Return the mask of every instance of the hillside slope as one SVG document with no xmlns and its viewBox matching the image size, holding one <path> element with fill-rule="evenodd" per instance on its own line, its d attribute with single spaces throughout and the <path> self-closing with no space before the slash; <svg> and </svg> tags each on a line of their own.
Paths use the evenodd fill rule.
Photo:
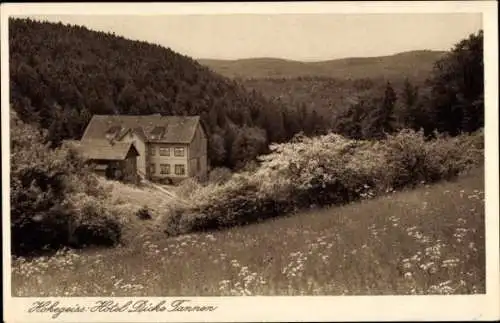
<svg viewBox="0 0 500 323">
<path fill-rule="evenodd" d="M 266 149 L 268 141 L 281 141 L 289 139 L 295 130 L 290 130 L 284 120 L 300 120 L 291 111 L 268 101 L 256 92 L 250 92 L 237 83 L 210 71 L 190 58 L 158 45 L 137 41 L 133 41 L 107 33 L 91 31 L 83 27 L 12 18 L 9 22 L 9 33 L 11 104 L 23 120 L 36 123 L 49 130 L 49 138 L 56 145 L 63 139 L 80 137 L 93 114 L 146 114 L 159 113 L 167 115 L 200 115 L 207 126 L 210 137 L 209 157 L 213 165 L 231 166 L 252 158 Z M 249 142 L 253 149 L 246 149 L 239 144 Z"/>
<path fill-rule="evenodd" d="M 315 62 L 303 62 L 272 58 L 259 58 L 232 60 L 198 59 L 199 63 L 208 67 L 214 71 L 231 78 L 291 78 L 304 76 L 315 77 L 329 77 L 343 79 L 375 78 L 398 79 L 407 77 L 413 79 L 421 79 L 427 77 L 432 68 L 435 61 L 442 57 L 445 52 L 437 51 L 422 50 L 405 52 L 389 56 L 349 58 Z"/>
<path fill-rule="evenodd" d="M 479 169 L 455 182 L 445 182 L 354 204 L 322 210 L 314 210 L 258 224 L 210 233 L 193 234 L 172 238 L 146 239 L 121 248 L 86 250 L 59 254 L 53 257 L 32 260 L 14 259 L 12 276 L 13 294 L 20 297 L 27 296 L 137 296 L 198 295 L 202 296 L 271 295 L 396 295 L 419 294 L 468 294 L 485 292 L 484 173 Z"/>
</svg>

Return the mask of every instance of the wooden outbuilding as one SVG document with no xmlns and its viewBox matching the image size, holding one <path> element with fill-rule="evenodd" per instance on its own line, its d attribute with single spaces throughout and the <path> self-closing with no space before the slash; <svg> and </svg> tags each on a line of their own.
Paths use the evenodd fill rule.
<svg viewBox="0 0 500 323">
<path fill-rule="evenodd" d="M 89 162 L 96 173 L 109 179 L 120 180 L 126 182 L 137 182 L 139 178 L 137 171 L 137 158 L 140 154 L 132 142 L 117 142 L 106 140 L 99 140 L 89 140 L 84 142 L 80 141 L 72 141 L 71 144 L 81 155 L 85 159 Z"/>
</svg>

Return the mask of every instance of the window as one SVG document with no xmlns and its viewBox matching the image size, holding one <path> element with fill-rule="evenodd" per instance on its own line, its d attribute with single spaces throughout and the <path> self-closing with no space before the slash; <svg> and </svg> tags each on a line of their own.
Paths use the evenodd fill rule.
<svg viewBox="0 0 500 323">
<path fill-rule="evenodd" d="M 199 156 L 196 160 L 196 171 L 200 171 L 201 168 L 200 163 L 200 159 Z"/>
<path fill-rule="evenodd" d="M 162 156 L 170 156 L 170 148 L 166 146 L 160 146 L 159 150 L 159 154 Z"/>
<path fill-rule="evenodd" d="M 150 170 L 151 174 L 154 174 L 155 172 L 155 164 L 153 163 L 151 164 L 150 165 Z"/>
<path fill-rule="evenodd" d="M 105 135 L 107 139 L 111 139 L 115 137 L 122 129 L 122 127 L 120 126 L 112 126 L 107 130 Z"/>
<path fill-rule="evenodd" d="M 184 156 L 184 148 L 182 147 L 178 147 L 174 148 L 174 156 L 179 157 L 180 157 Z"/>
<path fill-rule="evenodd" d="M 152 131 L 150 135 L 151 135 L 151 139 L 153 139 L 158 140 L 162 138 L 165 132 L 165 127 L 155 127 Z"/>
<path fill-rule="evenodd" d="M 175 175 L 185 175 L 185 165 L 175 165 Z"/>
<path fill-rule="evenodd" d="M 149 151 L 150 149 L 150 155 L 155 155 L 155 146 L 150 146 Z"/>
<path fill-rule="evenodd" d="M 170 174 L 170 164 L 160 164 L 160 173 L 162 174 L 166 174 L 166 175 Z"/>
</svg>

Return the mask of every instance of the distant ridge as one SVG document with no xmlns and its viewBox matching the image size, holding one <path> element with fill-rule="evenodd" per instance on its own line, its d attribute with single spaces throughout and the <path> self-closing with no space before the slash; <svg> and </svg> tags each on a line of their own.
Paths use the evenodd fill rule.
<svg viewBox="0 0 500 323">
<path fill-rule="evenodd" d="M 435 62 L 447 52 L 443 51 L 418 50 L 394 54 L 394 55 L 374 57 L 355 57 L 309 62 L 267 57 L 230 60 L 206 59 L 197 59 L 199 63 L 222 75 L 233 78 L 291 78 L 304 76 L 319 77 L 330 77 L 344 79 L 371 78 L 399 78 L 403 77 L 418 78 L 426 77 L 432 69 Z"/>
</svg>

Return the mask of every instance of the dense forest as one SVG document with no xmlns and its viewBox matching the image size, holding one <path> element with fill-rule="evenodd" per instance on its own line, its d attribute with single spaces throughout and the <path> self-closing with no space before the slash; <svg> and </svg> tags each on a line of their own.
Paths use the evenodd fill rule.
<svg viewBox="0 0 500 323">
<path fill-rule="evenodd" d="M 55 147 L 64 139 L 80 137 L 93 114 L 130 114 L 201 115 L 209 133 L 209 158 L 212 166 L 243 167 L 246 162 L 268 151 L 268 143 L 289 141 L 295 134 L 316 135 L 333 131 L 353 139 L 379 139 L 402 128 L 423 129 L 431 135 L 435 130 L 453 135 L 476 130 L 484 125 L 483 78 L 483 33 L 480 31 L 459 42 L 448 52 L 441 54 L 426 77 L 419 73 L 417 78 L 408 77 L 397 81 L 384 78 L 343 79 L 327 77 L 309 77 L 248 79 L 229 79 L 214 72 L 192 59 L 161 46 L 144 42 L 128 40 L 110 33 L 90 31 L 84 27 L 42 22 L 26 19 L 11 19 L 9 24 L 11 105 L 22 121 L 37 124 L 48 131 L 47 139 Z"/>
<path fill-rule="evenodd" d="M 145 114 L 160 113 L 166 115 L 201 115 L 209 133 L 209 158 L 212 166 L 240 167 L 247 161 L 266 151 L 270 142 L 284 142 L 301 130 L 313 135 L 316 115 L 306 110 L 286 109 L 284 105 L 266 99 L 256 91 L 249 91 L 237 82 L 214 73 L 190 58 L 158 45 L 137 41 L 128 40 L 110 33 L 90 31 L 84 27 L 42 22 L 26 19 L 10 19 L 9 25 L 11 106 L 23 121 L 37 124 L 48 131 L 48 140 L 57 147 L 63 139 L 73 138 L 79 139 L 93 114 Z"/>
<path fill-rule="evenodd" d="M 316 127 L 339 133 L 352 138 L 361 139 L 381 138 L 386 133 L 391 133 L 399 129 L 408 128 L 416 130 L 424 129 L 427 134 L 432 134 L 435 130 L 453 135 L 463 132 L 471 132 L 483 126 L 484 122 L 483 81 L 484 76 L 483 55 L 483 32 L 479 31 L 460 41 L 448 53 L 435 52 L 438 58 L 429 70 L 424 60 L 423 66 L 411 65 L 417 71 L 402 78 L 392 73 L 393 69 L 389 73 L 383 72 L 379 66 L 368 68 L 367 75 L 378 69 L 381 75 L 377 76 L 351 79 L 346 72 L 343 77 L 308 76 L 294 77 L 294 70 L 285 77 L 238 77 L 238 81 L 251 90 L 257 91 L 269 99 L 278 101 L 298 111 L 306 110 L 318 116 Z M 401 75 L 405 75 L 405 71 L 401 68 Z"/>
</svg>

